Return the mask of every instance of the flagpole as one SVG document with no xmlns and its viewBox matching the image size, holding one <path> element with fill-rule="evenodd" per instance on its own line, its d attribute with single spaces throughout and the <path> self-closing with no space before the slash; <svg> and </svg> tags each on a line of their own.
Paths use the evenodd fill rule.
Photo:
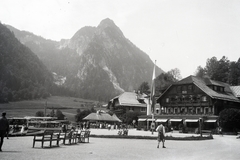
<svg viewBox="0 0 240 160">
<path fill-rule="evenodd" d="M 151 105 L 152 115 L 152 122 L 151 127 L 152 133 L 153 135 L 155 127 L 154 118 L 154 109 L 155 103 L 154 105 L 155 101 L 155 77 L 156 79 L 155 75 L 156 77 L 155 73 L 156 59 L 155 62 L 153 72 L 152 82 L 151 91 L 151 97 L 150 97 L 152 101 Z"/>
</svg>

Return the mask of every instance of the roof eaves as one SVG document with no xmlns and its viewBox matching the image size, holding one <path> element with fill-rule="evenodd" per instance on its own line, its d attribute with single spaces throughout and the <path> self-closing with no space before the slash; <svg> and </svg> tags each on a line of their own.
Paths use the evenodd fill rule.
<svg viewBox="0 0 240 160">
<path fill-rule="evenodd" d="M 236 99 L 233 99 L 222 97 L 213 96 L 213 99 L 225 100 L 235 102 L 240 103 L 240 100 Z"/>
<path fill-rule="evenodd" d="M 146 107 L 148 105 L 144 104 L 134 104 L 126 103 L 122 103 L 121 106 L 129 106 L 142 107 Z"/>
<path fill-rule="evenodd" d="M 157 102 L 159 98 L 160 99 L 162 96 L 163 95 L 169 90 L 172 85 L 173 87 L 173 84 L 171 84 L 161 95 L 157 98 Z"/>
<path fill-rule="evenodd" d="M 212 98 L 214 97 L 208 93 L 203 89 L 202 90 L 202 86 L 201 88 L 194 80 L 193 84 L 194 84 L 201 90 L 205 93 Z"/>
</svg>

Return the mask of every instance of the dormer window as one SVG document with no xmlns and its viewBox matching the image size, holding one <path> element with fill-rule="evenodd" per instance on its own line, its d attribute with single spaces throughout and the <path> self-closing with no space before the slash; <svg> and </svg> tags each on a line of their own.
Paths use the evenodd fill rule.
<svg viewBox="0 0 240 160">
<path fill-rule="evenodd" d="M 224 88 L 222 87 L 220 87 L 220 92 L 224 92 Z"/>
</svg>

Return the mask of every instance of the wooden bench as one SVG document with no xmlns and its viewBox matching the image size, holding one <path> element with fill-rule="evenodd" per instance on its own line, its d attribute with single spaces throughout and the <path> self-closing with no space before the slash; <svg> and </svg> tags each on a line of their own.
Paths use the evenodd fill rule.
<svg viewBox="0 0 240 160">
<path fill-rule="evenodd" d="M 61 139 L 59 140 L 63 140 L 63 144 L 65 145 L 67 140 L 68 140 L 68 144 L 77 144 L 77 132 L 71 131 L 69 132 L 61 133 L 59 138 Z"/>
<path fill-rule="evenodd" d="M 212 136 L 212 131 L 208 130 L 202 130 L 202 135 L 208 136 Z"/>
<path fill-rule="evenodd" d="M 43 149 L 44 145 L 44 142 L 48 142 L 50 143 L 49 146 L 52 147 L 52 142 L 55 141 L 56 141 L 56 146 L 59 146 L 59 141 L 60 141 L 59 137 L 61 132 L 61 130 L 54 129 L 54 130 L 47 129 L 45 130 L 41 133 L 37 134 L 34 135 L 33 142 L 33 149 L 35 145 L 35 142 L 41 142 L 41 146 Z"/>
<path fill-rule="evenodd" d="M 78 135 L 77 133 L 78 142 L 81 143 L 85 143 L 85 142 L 89 143 L 89 141 L 90 131 L 88 130 L 84 131 L 81 131 Z"/>
</svg>

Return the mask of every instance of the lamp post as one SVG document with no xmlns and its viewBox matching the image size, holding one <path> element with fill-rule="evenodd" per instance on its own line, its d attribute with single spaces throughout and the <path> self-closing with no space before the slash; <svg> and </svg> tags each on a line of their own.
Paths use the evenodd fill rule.
<svg viewBox="0 0 240 160">
<path fill-rule="evenodd" d="M 202 138 L 202 118 L 199 118 L 199 129 L 200 135 Z"/>
</svg>

